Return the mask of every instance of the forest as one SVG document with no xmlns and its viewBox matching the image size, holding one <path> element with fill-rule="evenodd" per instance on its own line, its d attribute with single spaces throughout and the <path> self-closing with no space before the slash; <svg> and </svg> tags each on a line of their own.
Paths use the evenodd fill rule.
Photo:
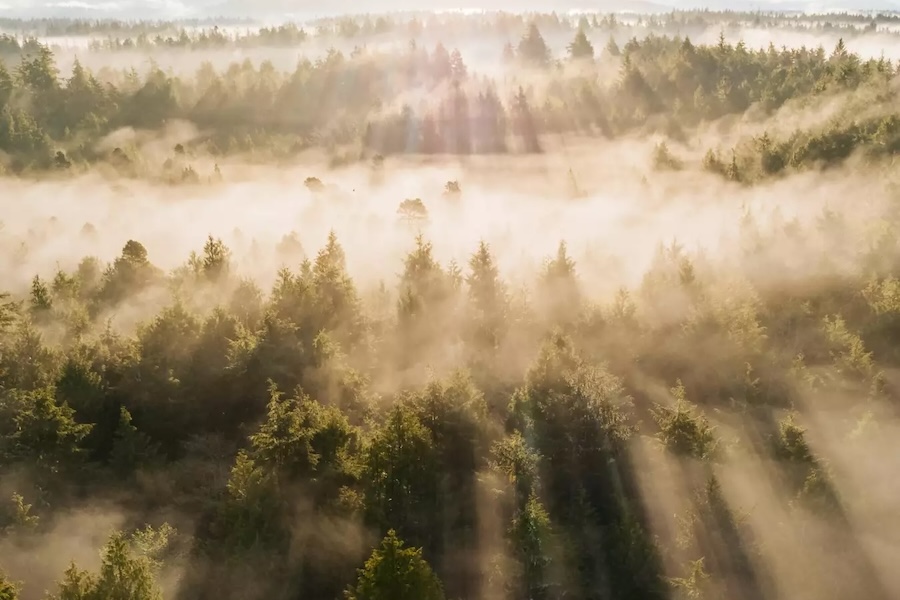
<svg viewBox="0 0 900 600">
<path fill-rule="evenodd" d="M 900 468 L 900 15 L 675 12 L 655 15 L 470 13 L 357 15 L 301 23 L 0 20 L 0 600 L 620 600 L 832 600 L 900 597 L 900 528 L 894 468 Z"/>
</svg>

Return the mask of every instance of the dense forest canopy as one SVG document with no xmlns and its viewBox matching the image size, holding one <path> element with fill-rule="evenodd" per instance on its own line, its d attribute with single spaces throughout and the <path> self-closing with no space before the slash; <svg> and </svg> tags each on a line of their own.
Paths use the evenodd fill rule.
<svg viewBox="0 0 900 600">
<path fill-rule="evenodd" d="M 0 21 L 0 383 L 0 599 L 532 600 L 897 598 L 900 524 L 896 507 L 900 310 L 900 64 L 898 15 L 792 15 L 697 11 L 662 14 L 391 14 L 261 26 L 250 22 Z M 816 45 L 790 44 L 798 32 L 819 36 Z M 200 61 L 195 70 L 162 65 L 175 59 Z M 745 42 L 761 30 L 783 43 Z"/>
</svg>

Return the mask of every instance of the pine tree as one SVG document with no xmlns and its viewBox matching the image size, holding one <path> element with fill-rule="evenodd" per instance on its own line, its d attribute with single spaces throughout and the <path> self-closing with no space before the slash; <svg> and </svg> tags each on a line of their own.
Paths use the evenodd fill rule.
<svg viewBox="0 0 900 600">
<path fill-rule="evenodd" d="M 611 56 L 615 57 L 619 57 L 621 55 L 621 51 L 619 47 L 614 38 L 611 35 L 605 48 L 606 52 Z"/>
<path fill-rule="evenodd" d="M 459 81 L 466 79 L 467 75 L 467 68 L 460 52 L 458 49 L 454 49 L 450 56 L 450 61 L 451 73 L 454 80 Z"/>
<path fill-rule="evenodd" d="M 593 46 L 587 37 L 583 29 L 579 29 L 573 40 L 568 46 L 568 51 L 572 60 L 589 60 L 594 58 L 594 50 Z"/>
<path fill-rule="evenodd" d="M 741 172 L 737 160 L 736 153 L 732 150 L 732 157 L 730 162 L 726 168 L 725 174 L 728 179 L 735 182 L 741 182 Z"/>
<path fill-rule="evenodd" d="M 162 600 L 162 594 L 155 580 L 153 570 L 154 564 L 148 557 L 134 555 L 125 536 L 119 532 L 112 536 L 103 550 L 101 567 L 99 573 L 95 575 L 79 570 L 73 565 L 66 571 L 63 581 L 58 584 L 58 593 L 49 596 L 49 600 L 140 600 Z"/>
<path fill-rule="evenodd" d="M 508 534 L 518 563 L 519 572 L 517 574 L 521 593 L 527 598 L 534 600 L 543 600 L 549 597 L 550 588 L 548 574 L 550 562 L 548 545 L 551 533 L 549 517 L 541 502 L 533 495 L 517 515 Z"/>
<path fill-rule="evenodd" d="M 49 290 L 46 284 L 39 276 L 35 276 L 32 281 L 30 306 L 32 315 L 36 320 L 40 321 L 47 317 L 52 308 L 52 302 Z"/>
<path fill-rule="evenodd" d="M 360 571 L 356 585 L 345 593 L 346 600 L 444 600 L 443 588 L 440 581 L 422 556 L 422 549 L 404 548 L 403 542 L 399 540 L 394 530 L 390 530 Z"/>
<path fill-rule="evenodd" d="M 520 42 L 518 48 L 518 54 L 520 59 L 524 61 L 527 65 L 538 67 L 545 67 L 549 62 L 551 57 L 551 53 L 536 24 L 532 22 Z"/>
<path fill-rule="evenodd" d="M 539 153 L 541 149 L 537 128 L 527 95 L 525 94 L 524 89 L 520 87 L 518 92 L 514 98 L 512 110 L 516 132 L 522 139 L 525 153 Z"/>
</svg>

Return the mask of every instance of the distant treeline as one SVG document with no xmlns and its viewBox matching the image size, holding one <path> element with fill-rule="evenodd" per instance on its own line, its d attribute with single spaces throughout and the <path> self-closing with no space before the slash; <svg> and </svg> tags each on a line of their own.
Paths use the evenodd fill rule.
<svg viewBox="0 0 900 600">
<path fill-rule="evenodd" d="M 657 14 L 587 13 L 575 16 L 553 13 L 524 15 L 516 13 L 488 12 L 477 14 L 449 13 L 398 13 L 358 15 L 262 26 L 250 19 L 203 19 L 160 21 L 49 19 L 21 20 L 0 18 L 0 32 L 24 40 L 30 38 L 90 37 L 92 51 L 166 48 L 199 49 L 219 47 L 296 46 L 312 39 L 319 41 L 355 40 L 361 43 L 383 39 L 395 39 L 398 34 L 413 40 L 424 34 L 455 40 L 466 38 L 508 37 L 534 21 L 545 33 L 573 33 L 577 30 L 643 37 L 649 34 L 695 36 L 705 31 L 738 30 L 747 27 L 820 33 L 838 33 L 848 39 L 876 31 L 890 35 L 900 35 L 893 27 L 900 22 L 900 12 L 859 13 L 791 14 L 787 13 L 691 10 Z"/>
<path fill-rule="evenodd" d="M 352 16 L 262 26 L 247 20 L 153 22 L 145 25 L 141 22 L 83 21 L 40 23 L 20 22 L 15 26 L 0 28 L 25 35 L 94 37 L 91 47 L 96 51 L 157 47 L 202 48 L 229 46 L 243 47 L 297 45 L 309 40 L 355 40 L 365 42 L 400 35 L 414 39 L 426 33 L 449 39 L 496 37 L 506 37 L 533 22 L 546 32 L 572 34 L 576 29 L 641 37 L 649 34 L 695 36 L 705 31 L 736 30 L 747 27 L 820 33 L 837 33 L 849 38 L 877 31 L 888 35 L 900 35 L 892 26 L 900 22 L 900 13 L 861 14 L 839 13 L 791 15 L 780 13 L 692 11 L 674 11 L 660 14 L 589 13 L 575 16 L 553 13 L 529 15 L 500 12 L 487 12 L 482 14 L 410 13 Z"/>
<path fill-rule="evenodd" d="M 0 149 L 7 154 L 7 169 L 15 172 L 50 168 L 78 170 L 96 162 L 109 162 L 126 175 L 158 171 L 160 166 L 143 163 L 137 148 L 98 149 L 97 141 L 123 126 L 154 131 L 176 118 L 194 123 L 205 133 L 173 154 L 167 168 L 196 154 L 289 156 L 309 147 L 327 148 L 340 161 L 401 153 L 448 154 L 539 152 L 547 136 L 589 135 L 611 138 L 637 133 L 662 133 L 676 142 L 689 142 L 693 129 L 701 124 L 755 110 L 758 117 L 772 113 L 792 101 L 797 107 L 833 97 L 838 107 L 828 122 L 811 128 L 773 131 L 732 148 L 709 148 L 703 167 L 746 183 L 790 170 L 838 163 L 859 150 L 873 159 L 897 153 L 900 128 L 896 107 L 896 65 L 887 59 L 865 59 L 848 51 L 842 39 L 833 47 L 751 50 L 742 43 L 693 44 L 689 38 L 652 35 L 620 45 L 611 37 L 603 49 L 595 49 L 584 29 L 576 30 L 564 56 L 554 56 L 537 22 L 527 24 L 517 43 L 498 44 L 498 61 L 506 65 L 504 78 L 493 79 L 469 70 L 461 53 L 438 44 L 432 50 L 414 43 L 398 51 L 375 51 L 360 47 L 348 55 L 335 50 L 315 61 L 301 60 L 293 72 L 278 72 L 271 63 L 234 63 L 221 71 L 206 62 L 193 77 L 177 77 L 156 67 L 141 76 L 135 70 L 91 72 L 77 63 L 69 78 L 60 76 L 51 50 L 33 41 L 21 49 L 17 67 L 0 65 Z M 674 169 L 680 162 L 664 147 L 656 162 Z M 421 98 L 415 105 L 400 100 L 413 89 Z M 174 178 L 194 179 L 189 170 L 177 169 Z M 597 76 L 615 70 L 615 78 Z"/>
</svg>

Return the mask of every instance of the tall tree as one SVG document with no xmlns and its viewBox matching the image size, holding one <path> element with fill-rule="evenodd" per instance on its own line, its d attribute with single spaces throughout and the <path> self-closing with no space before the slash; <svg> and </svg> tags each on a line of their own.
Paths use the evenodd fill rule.
<svg viewBox="0 0 900 600">
<path fill-rule="evenodd" d="M 383 530 L 393 527 L 397 529 L 408 539 L 413 539 L 418 545 L 426 542 L 434 535 L 432 529 L 434 498 L 436 491 L 436 481 L 434 449 L 432 437 L 415 412 L 408 406 L 401 404 L 392 410 L 367 449 L 364 460 L 363 477 L 365 488 L 365 509 L 369 521 Z"/>
<path fill-rule="evenodd" d="M 551 57 L 551 52 L 538 28 L 536 23 L 532 21 L 529 25 L 518 46 L 518 56 L 526 65 L 537 67 L 543 67 L 549 64 Z"/>
<path fill-rule="evenodd" d="M 450 57 L 451 72 L 454 80 L 459 81 L 466 79 L 468 72 L 467 68 L 460 52 L 458 49 L 454 49 L 451 54 Z"/>
<path fill-rule="evenodd" d="M 162 594 L 154 578 L 153 563 L 149 558 L 133 554 L 127 539 L 122 533 L 115 533 L 109 540 L 102 552 L 102 561 L 99 573 L 95 575 L 79 570 L 73 565 L 67 570 L 63 579 L 58 585 L 58 591 L 50 596 L 50 600 L 162 600 Z"/>
<path fill-rule="evenodd" d="M 394 531 L 390 530 L 380 545 L 366 562 L 364 568 L 359 571 L 359 577 L 355 586 L 346 592 L 345 600 L 444 600 L 444 595 L 441 583 L 421 554 L 421 549 L 406 548 Z"/>
<path fill-rule="evenodd" d="M 512 110 L 514 126 L 517 135 L 521 138 L 524 151 L 528 153 L 537 153 L 541 151 L 541 147 L 538 135 L 537 125 L 527 96 L 523 88 L 520 87 L 514 99 Z"/>
<path fill-rule="evenodd" d="M 469 263 L 470 273 L 467 279 L 469 306 L 468 313 L 469 341 L 478 349 L 491 352 L 498 347 L 503 337 L 509 308 L 507 293 L 488 245 L 482 240 L 476 253 L 471 256 Z"/>
<path fill-rule="evenodd" d="M 594 58 L 594 49 L 583 29 L 579 29 L 573 40 L 568 46 L 568 51 L 572 60 L 590 60 Z"/>
</svg>

